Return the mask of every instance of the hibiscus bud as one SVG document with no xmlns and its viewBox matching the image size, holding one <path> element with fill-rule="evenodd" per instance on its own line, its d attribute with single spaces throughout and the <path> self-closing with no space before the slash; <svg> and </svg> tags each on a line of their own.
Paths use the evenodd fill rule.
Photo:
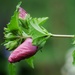
<svg viewBox="0 0 75 75">
<path fill-rule="evenodd" d="M 20 61 L 20 60 L 28 58 L 34 55 L 37 51 L 37 46 L 33 46 L 32 43 L 32 39 L 31 38 L 27 38 L 24 42 L 13 51 L 9 57 L 8 60 L 10 63 L 14 63 Z"/>
<path fill-rule="evenodd" d="M 25 19 L 25 18 L 27 14 L 27 13 L 23 8 L 19 7 L 19 18 L 24 19 Z"/>
</svg>

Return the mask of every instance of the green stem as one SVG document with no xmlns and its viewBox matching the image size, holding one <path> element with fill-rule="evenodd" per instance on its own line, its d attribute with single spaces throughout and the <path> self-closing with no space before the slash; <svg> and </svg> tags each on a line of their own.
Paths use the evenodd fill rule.
<svg viewBox="0 0 75 75">
<path fill-rule="evenodd" d="M 75 36 L 75 35 L 66 35 L 54 34 L 50 34 L 51 37 L 63 38 L 74 38 Z"/>
<path fill-rule="evenodd" d="M 9 63 L 8 66 L 9 71 L 9 75 L 16 75 L 16 71 L 15 64 Z"/>
</svg>

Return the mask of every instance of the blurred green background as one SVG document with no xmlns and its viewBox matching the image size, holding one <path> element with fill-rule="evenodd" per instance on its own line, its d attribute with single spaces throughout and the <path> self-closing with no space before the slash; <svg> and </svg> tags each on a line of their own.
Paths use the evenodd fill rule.
<svg viewBox="0 0 75 75">
<path fill-rule="evenodd" d="M 22 0 L 22 5 L 21 5 L 27 12 L 31 14 L 32 17 L 49 17 L 48 21 L 44 24 L 44 27 L 50 32 L 56 34 L 75 34 L 75 0 Z M 61 75 L 61 69 L 63 65 L 64 65 L 66 52 L 67 52 L 69 48 L 73 46 L 72 43 L 72 39 L 68 38 L 53 38 L 55 37 L 48 39 L 47 43 L 46 44 L 42 50 L 42 52 L 39 51 L 35 56 L 34 65 L 35 65 L 35 69 L 33 69 L 26 63 L 24 62 L 26 61 L 21 61 L 21 62 L 17 64 L 17 75 Z M 12 16 L 16 6 L 20 0 L 0 0 L 0 43 L 4 42 L 3 41 L 3 29 L 9 21 L 11 16 Z M 0 46 L 0 75 L 8 75 L 8 67 L 7 69 L 8 64 L 7 55 L 8 57 L 7 53 L 8 53 L 3 46 Z"/>
</svg>

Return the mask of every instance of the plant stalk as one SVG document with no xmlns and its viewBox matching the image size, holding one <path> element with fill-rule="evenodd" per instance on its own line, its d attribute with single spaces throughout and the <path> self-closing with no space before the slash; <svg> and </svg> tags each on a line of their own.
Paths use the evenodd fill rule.
<svg viewBox="0 0 75 75">
<path fill-rule="evenodd" d="M 63 38 L 74 38 L 75 36 L 75 35 L 67 35 L 55 34 L 51 34 L 50 33 L 51 37 Z"/>
<path fill-rule="evenodd" d="M 9 63 L 8 64 L 9 75 L 16 75 L 16 69 L 15 64 Z"/>
</svg>

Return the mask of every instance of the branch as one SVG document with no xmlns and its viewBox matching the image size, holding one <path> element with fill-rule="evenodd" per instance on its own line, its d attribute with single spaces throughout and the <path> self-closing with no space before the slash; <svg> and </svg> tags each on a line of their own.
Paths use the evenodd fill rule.
<svg viewBox="0 0 75 75">
<path fill-rule="evenodd" d="M 74 38 L 75 36 L 75 35 L 67 35 L 55 34 L 51 34 L 50 33 L 51 37 L 63 38 Z"/>
</svg>

